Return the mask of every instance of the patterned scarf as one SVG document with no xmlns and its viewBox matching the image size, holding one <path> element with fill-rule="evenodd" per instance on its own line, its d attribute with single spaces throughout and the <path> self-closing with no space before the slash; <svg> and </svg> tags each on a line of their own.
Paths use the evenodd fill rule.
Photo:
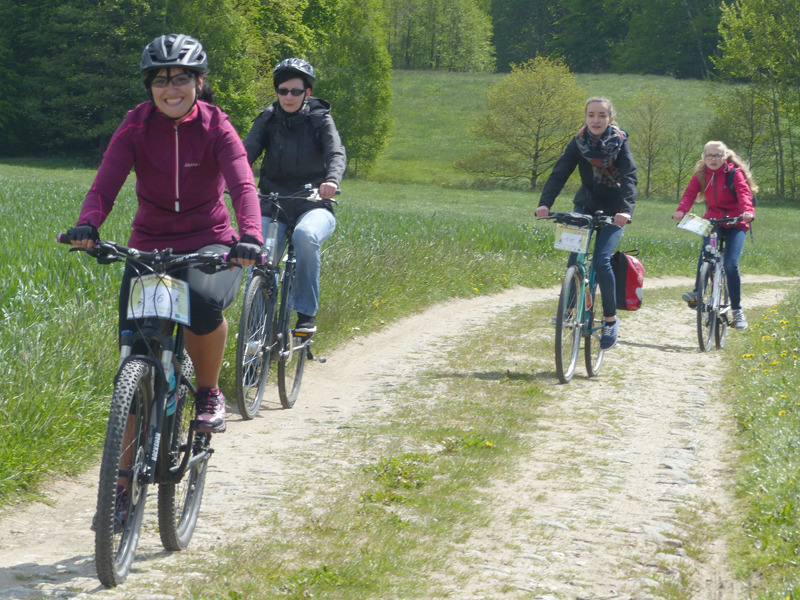
<svg viewBox="0 0 800 600">
<path fill-rule="evenodd" d="M 626 132 L 611 124 L 601 137 L 594 136 L 584 124 L 575 137 L 580 154 L 591 164 L 593 171 L 593 180 L 608 187 L 616 188 L 620 186 L 619 180 L 620 176 L 619 170 L 614 163 L 622 147 L 628 136 Z"/>
</svg>

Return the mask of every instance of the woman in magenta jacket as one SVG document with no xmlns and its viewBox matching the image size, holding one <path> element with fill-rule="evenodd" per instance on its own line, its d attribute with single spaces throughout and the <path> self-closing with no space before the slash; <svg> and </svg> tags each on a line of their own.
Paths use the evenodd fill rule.
<svg viewBox="0 0 800 600">
<path fill-rule="evenodd" d="M 726 274 L 732 309 L 733 324 L 736 329 L 746 329 L 748 325 L 741 304 L 741 282 L 739 270 L 739 260 L 750 224 L 755 217 L 752 195 L 758 189 L 745 162 L 721 141 L 710 141 L 705 145 L 702 158 L 698 162 L 693 175 L 672 218 L 679 222 L 691 209 L 696 200 L 705 201 L 706 207 L 704 218 L 718 218 L 741 216 L 744 222 L 721 230 L 726 243 L 723 261 Z M 694 290 L 683 294 L 683 299 L 691 304 L 697 302 L 697 281 Z M 728 173 L 733 170 L 734 193 L 728 186 Z M 702 247 L 704 249 L 708 242 L 708 237 L 704 237 Z M 701 265 L 703 249 L 698 261 L 698 273 Z"/>
<path fill-rule="evenodd" d="M 259 254 L 262 241 L 260 208 L 255 182 L 243 144 L 225 112 L 210 103 L 211 91 L 205 79 L 208 63 L 206 54 L 200 42 L 184 34 L 166 34 L 155 39 L 143 50 L 140 71 L 149 100 L 130 110 L 110 141 L 94 181 L 85 198 L 76 226 L 68 231 L 73 244 L 91 248 L 99 237 L 98 230 L 111 212 L 120 189 L 133 169 L 135 173 L 138 207 L 127 244 L 145 252 L 170 248 L 179 253 L 200 251 L 229 252 L 230 259 L 248 267 Z M 196 408 L 199 430 L 219 433 L 226 429 L 225 399 L 217 386 L 228 332 L 223 310 L 234 299 L 239 287 L 241 268 L 208 275 L 197 269 L 188 269 L 186 277 L 189 284 L 192 325 L 185 330 L 185 345 L 195 367 L 197 391 Z M 120 330 L 131 329 L 124 299 L 135 271 L 129 264 L 124 274 L 120 296 Z M 223 196 L 227 186 L 236 216 L 238 232 L 231 226 L 231 216 Z"/>
</svg>

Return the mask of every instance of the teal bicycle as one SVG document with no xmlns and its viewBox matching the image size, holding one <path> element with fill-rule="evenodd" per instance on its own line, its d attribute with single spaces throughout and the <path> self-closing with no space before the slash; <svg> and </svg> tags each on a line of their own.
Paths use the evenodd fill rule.
<svg viewBox="0 0 800 600">
<path fill-rule="evenodd" d="M 584 354 L 586 370 L 590 377 L 598 376 L 603 362 L 604 352 L 600 345 L 603 323 L 601 309 L 597 318 L 594 307 L 602 307 L 602 300 L 591 258 L 594 235 L 600 228 L 613 223 L 613 218 L 600 212 L 590 215 L 573 212 L 569 213 L 552 213 L 540 219 L 554 220 L 557 225 L 555 248 L 575 253 L 575 263 L 567 268 L 561 287 L 556 314 L 551 321 L 555 326 L 555 360 L 557 377 L 561 383 L 568 383 L 574 376 L 579 356 L 581 340 L 584 339 Z"/>
</svg>

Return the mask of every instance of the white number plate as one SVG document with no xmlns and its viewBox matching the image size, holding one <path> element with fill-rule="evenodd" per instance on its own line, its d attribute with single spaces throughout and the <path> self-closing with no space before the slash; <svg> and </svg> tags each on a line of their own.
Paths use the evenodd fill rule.
<svg viewBox="0 0 800 600">
<path fill-rule="evenodd" d="M 590 230 L 585 228 L 566 225 L 559 223 L 556 226 L 556 230 L 554 246 L 558 249 L 576 253 L 586 253 L 589 240 Z"/>
<path fill-rule="evenodd" d="M 167 318 L 187 326 L 190 325 L 189 304 L 189 287 L 186 282 L 167 276 L 160 276 L 156 274 L 149 274 L 144 276 L 133 279 L 131 285 L 127 318 L 132 319 L 137 319 L 145 317 L 152 317 Z"/>
<path fill-rule="evenodd" d="M 678 227 L 706 237 L 711 233 L 712 227 L 710 222 L 698 216 L 691 213 L 687 213 L 678 224 Z"/>
</svg>

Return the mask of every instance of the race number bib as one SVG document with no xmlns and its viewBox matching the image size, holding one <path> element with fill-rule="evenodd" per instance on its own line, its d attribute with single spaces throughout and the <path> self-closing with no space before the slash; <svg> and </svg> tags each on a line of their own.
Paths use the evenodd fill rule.
<svg viewBox="0 0 800 600">
<path fill-rule="evenodd" d="M 698 216 L 691 213 L 687 213 L 678 224 L 678 227 L 706 237 L 711 233 L 712 227 L 710 222 Z"/>
<path fill-rule="evenodd" d="M 161 276 L 154 273 L 133 279 L 131 283 L 127 319 L 138 319 L 146 317 L 154 317 L 170 319 L 186 326 L 190 325 L 189 304 L 189 288 L 186 282 L 167 276 Z"/>
<path fill-rule="evenodd" d="M 576 253 L 585 253 L 588 245 L 590 233 L 589 229 L 557 223 L 554 246 L 558 249 Z"/>
</svg>

